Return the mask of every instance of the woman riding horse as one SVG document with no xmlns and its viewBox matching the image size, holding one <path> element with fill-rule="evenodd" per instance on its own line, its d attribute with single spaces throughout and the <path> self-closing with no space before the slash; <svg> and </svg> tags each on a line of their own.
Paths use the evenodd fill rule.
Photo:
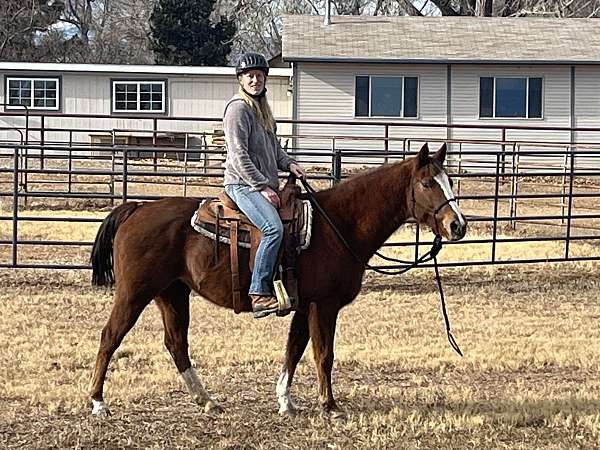
<svg viewBox="0 0 600 450">
<path fill-rule="evenodd" d="M 277 210 L 280 202 L 277 192 L 279 187 L 278 170 L 289 171 L 300 178 L 305 176 L 304 170 L 283 151 L 276 136 L 276 125 L 266 95 L 266 84 L 269 68 L 267 61 L 262 55 L 255 53 L 245 53 L 239 58 L 236 68 L 236 74 L 240 85 L 239 91 L 226 105 L 223 122 L 227 152 L 224 175 L 225 190 L 238 207 L 263 234 L 256 254 L 249 293 L 255 318 L 264 317 L 278 310 L 278 300 L 273 294 L 273 276 L 279 250 L 283 237 L 283 226 Z"/>
</svg>

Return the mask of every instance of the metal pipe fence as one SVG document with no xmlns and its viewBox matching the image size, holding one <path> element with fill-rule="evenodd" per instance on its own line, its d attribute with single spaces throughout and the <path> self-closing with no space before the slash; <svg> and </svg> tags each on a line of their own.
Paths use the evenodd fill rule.
<svg viewBox="0 0 600 450">
<path fill-rule="evenodd" d="M 559 128 L 455 125 L 451 127 L 500 131 L 500 139 L 445 139 L 427 136 L 426 129 L 450 127 L 444 124 L 364 122 L 359 124 L 382 128 L 382 136 L 365 136 L 344 132 L 332 134 L 333 127 L 349 127 L 357 122 L 327 121 L 298 121 L 331 125 L 328 134 L 301 134 L 282 136 L 283 141 L 293 143 L 288 150 L 307 167 L 313 184 L 320 188 L 332 186 L 359 170 L 380 164 L 400 161 L 414 154 L 423 142 L 449 142 L 448 169 L 462 209 L 470 223 L 471 231 L 463 241 L 449 244 L 450 249 L 481 248 L 480 254 L 461 259 L 461 251 L 451 251 L 453 258 L 441 262 L 442 266 L 470 266 L 600 260 L 600 145 L 593 142 L 555 142 L 539 139 L 507 140 L 507 129 L 549 132 Z M 89 269 L 87 261 L 95 229 L 112 206 L 130 200 L 147 201 L 170 196 L 213 197 L 221 187 L 224 146 L 213 144 L 214 132 L 184 131 L 183 147 L 159 146 L 159 121 L 168 121 L 174 118 L 153 119 L 153 129 L 58 128 L 49 126 L 49 120 L 41 120 L 42 127 L 14 128 L 30 139 L 0 140 L 0 268 Z M 403 232 L 393 236 L 383 250 L 398 256 L 417 258 L 432 239 L 429 233 L 410 223 Z M 131 145 L 119 143 L 120 132 L 150 133 L 151 145 Z M 107 132 L 111 143 L 96 146 L 73 137 L 86 132 Z M 392 137 L 390 129 L 402 127 L 422 127 L 424 135 L 417 137 Z M 520 256 L 508 255 L 503 250 L 508 246 L 524 248 Z M 57 132 L 65 133 L 65 140 L 50 140 L 45 137 Z M 85 239 L 70 236 L 79 228 L 88 230 Z M 190 147 L 191 136 L 201 136 L 200 147 Z M 56 235 L 46 238 L 41 228 L 56 230 Z M 360 150 L 373 143 L 380 144 L 380 149 Z M 399 266 L 381 262 L 378 267 L 395 269 Z M 545 246 L 553 251 L 540 254 L 533 251 Z M 600 133 L 600 128 L 576 130 Z M 32 136 L 41 132 L 42 139 L 32 140 Z M 29 113 L 26 120 L 31 124 L 33 114 Z M 319 145 L 303 145 L 317 140 Z M 218 121 L 211 118 L 194 120 Z"/>
</svg>

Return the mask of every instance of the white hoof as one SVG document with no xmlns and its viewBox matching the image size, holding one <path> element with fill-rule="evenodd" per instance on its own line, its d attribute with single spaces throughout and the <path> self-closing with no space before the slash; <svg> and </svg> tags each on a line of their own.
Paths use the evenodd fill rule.
<svg viewBox="0 0 600 450">
<path fill-rule="evenodd" d="M 294 417 L 298 415 L 299 411 L 295 406 L 291 406 L 286 407 L 280 407 L 278 413 L 282 416 Z"/>
<path fill-rule="evenodd" d="M 286 396 L 281 396 L 278 400 L 280 406 L 278 411 L 279 415 L 292 417 L 297 415 L 299 413 L 299 409 L 297 407 L 288 395 Z"/>
<path fill-rule="evenodd" d="M 102 401 L 92 400 L 93 407 L 92 410 L 92 415 L 100 417 L 105 417 L 110 416 L 111 412 L 107 405 Z"/>
<path fill-rule="evenodd" d="M 328 412 L 328 415 L 331 420 L 338 421 L 344 421 L 348 418 L 347 413 L 342 410 L 336 409 Z"/>
</svg>

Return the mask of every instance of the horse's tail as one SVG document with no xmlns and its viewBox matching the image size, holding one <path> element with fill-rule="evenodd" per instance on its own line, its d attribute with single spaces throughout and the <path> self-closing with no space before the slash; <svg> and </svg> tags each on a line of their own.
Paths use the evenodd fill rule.
<svg viewBox="0 0 600 450">
<path fill-rule="evenodd" d="M 123 204 L 112 210 L 110 214 L 104 219 L 97 233 L 93 247 L 90 259 L 93 271 L 92 278 L 92 284 L 99 286 L 114 285 L 113 256 L 113 248 L 114 238 L 118 228 L 141 204 L 136 202 L 129 202 Z"/>
</svg>

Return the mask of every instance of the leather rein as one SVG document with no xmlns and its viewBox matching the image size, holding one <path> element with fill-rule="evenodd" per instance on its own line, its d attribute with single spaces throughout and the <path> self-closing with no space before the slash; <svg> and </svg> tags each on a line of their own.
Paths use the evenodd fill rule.
<svg viewBox="0 0 600 450">
<path fill-rule="evenodd" d="M 452 334 L 445 303 L 445 298 L 438 266 L 437 256 L 442 247 L 442 238 L 438 229 L 437 222 L 434 221 L 436 228 L 435 233 L 435 237 L 430 250 L 416 260 L 412 261 L 407 261 L 394 258 L 384 255 L 377 251 L 375 255 L 387 261 L 403 264 L 407 266 L 397 270 L 386 270 L 375 267 L 364 261 L 354 250 L 316 199 L 315 195 L 316 191 L 308 183 L 305 178 L 299 178 L 306 191 L 308 198 L 311 203 L 319 212 L 327 222 L 338 238 L 354 258 L 358 262 L 366 268 L 384 275 L 401 275 L 416 267 L 420 264 L 428 262 L 433 260 L 436 279 L 437 284 L 440 295 L 441 308 L 444 320 L 448 341 L 451 346 L 462 358 L 463 354 L 455 340 Z M 433 210 L 434 217 L 447 205 L 452 201 L 456 201 L 455 196 L 448 199 Z M 413 212 L 416 206 L 415 192 L 413 183 L 412 192 Z"/>
</svg>

